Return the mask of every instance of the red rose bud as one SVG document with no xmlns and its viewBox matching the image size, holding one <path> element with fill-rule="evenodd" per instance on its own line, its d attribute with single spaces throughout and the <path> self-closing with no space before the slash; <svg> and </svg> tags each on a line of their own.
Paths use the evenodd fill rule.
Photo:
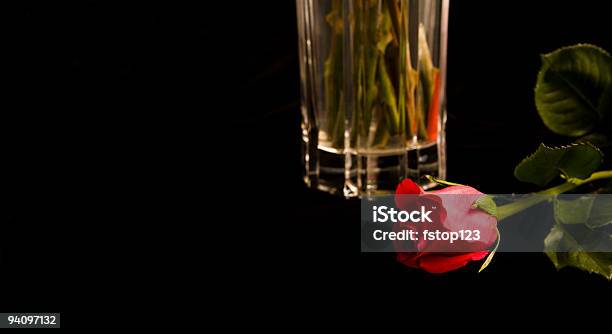
<svg viewBox="0 0 612 334">
<path fill-rule="evenodd" d="M 431 273 L 443 273 L 461 268 L 471 261 L 478 261 L 486 257 L 491 247 L 497 239 L 497 221 L 495 217 L 478 208 L 473 207 L 474 202 L 485 195 L 472 187 L 466 186 L 452 186 L 436 191 L 426 192 L 411 180 L 406 179 L 397 187 L 395 201 L 398 209 L 412 211 L 422 207 L 432 211 L 432 222 L 425 224 L 414 223 L 396 224 L 393 229 L 397 232 L 402 229 L 417 231 L 419 236 L 418 241 L 394 241 L 394 246 L 398 254 L 397 258 L 399 262 L 410 267 L 422 269 Z M 440 238 L 440 234 L 450 235 L 451 233 L 455 235 L 462 233 L 478 233 L 478 238 L 462 238 L 451 243 L 446 239 Z M 461 251 L 452 252 L 453 248 Z"/>
</svg>

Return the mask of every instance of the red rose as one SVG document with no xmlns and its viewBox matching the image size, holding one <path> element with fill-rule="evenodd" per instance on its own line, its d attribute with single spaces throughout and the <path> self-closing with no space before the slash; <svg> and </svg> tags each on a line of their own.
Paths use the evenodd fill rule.
<svg viewBox="0 0 612 334">
<path fill-rule="evenodd" d="M 422 269 L 431 273 L 443 273 L 461 268 L 471 261 L 477 261 L 486 257 L 490 248 L 497 239 L 497 221 L 495 217 L 490 215 L 484 211 L 473 207 L 474 202 L 484 195 L 476 189 L 466 186 L 452 186 L 436 191 L 426 192 L 411 180 L 407 179 L 399 184 L 396 191 L 396 204 L 400 210 L 410 210 L 422 206 L 426 208 L 435 208 L 432 222 L 427 225 L 411 223 L 398 225 L 400 229 L 411 229 L 419 232 L 420 237 L 424 229 L 446 232 L 454 232 L 464 230 L 479 231 L 479 240 L 459 240 L 450 245 L 448 241 L 436 240 L 426 240 L 422 237 L 416 242 L 394 242 L 395 249 L 398 253 L 397 258 L 399 262 L 410 267 Z M 460 252 L 449 252 L 449 247 L 462 250 Z"/>
</svg>

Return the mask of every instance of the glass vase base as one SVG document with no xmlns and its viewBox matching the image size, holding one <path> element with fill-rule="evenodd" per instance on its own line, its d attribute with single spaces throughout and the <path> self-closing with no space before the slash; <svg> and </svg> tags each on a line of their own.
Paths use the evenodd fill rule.
<svg viewBox="0 0 612 334">
<path fill-rule="evenodd" d="M 314 150 L 309 150 L 317 156 L 308 158 L 311 163 L 305 162 L 304 166 L 309 167 L 304 172 L 304 181 L 308 187 L 349 198 L 377 195 L 386 195 L 394 193 L 399 183 L 405 178 L 409 178 L 416 182 L 425 189 L 430 189 L 436 185 L 423 176 L 430 175 L 437 178 L 445 178 L 444 171 L 444 165 L 440 158 L 440 151 L 438 143 L 432 142 L 424 145 L 413 146 L 403 150 L 370 152 L 366 153 L 344 152 L 320 146 Z M 304 142 L 306 149 L 309 143 Z"/>
</svg>

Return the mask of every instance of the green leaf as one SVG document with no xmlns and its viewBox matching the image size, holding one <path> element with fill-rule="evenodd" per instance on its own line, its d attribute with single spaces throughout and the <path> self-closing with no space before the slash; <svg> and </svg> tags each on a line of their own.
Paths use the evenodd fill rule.
<svg viewBox="0 0 612 334">
<path fill-rule="evenodd" d="M 538 75 L 535 91 L 535 99 L 538 112 L 546 126 L 555 133 L 568 136 L 583 136 L 601 124 L 606 123 L 605 128 L 610 129 L 612 114 L 612 59 L 606 51 L 595 46 L 583 44 L 567 47 L 542 56 L 542 67 Z"/>
<path fill-rule="evenodd" d="M 597 197 L 596 197 L 591 208 L 590 215 L 588 219 L 585 224 L 588 227 L 592 229 L 600 228 L 601 227 L 612 224 L 612 198 L 609 196 L 602 195 Z"/>
<path fill-rule="evenodd" d="M 553 205 L 555 221 L 561 224 L 568 225 L 572 225 L 583 224 L 588 228 L 593 230 L 604 226 L 612 224 L 612 195 L 583 195 L 580 197 L 573 198 L 561 197 L 555 198 Z"/>
<path fill-rule="evenodd" d="M 558 198 L 554 199 L 554 216 L 556 221 L 561 224 L 571 225 L 572 224 L 584 224 L 589 220 L 595 197 L 591 196 L 585 196 L 570 200 Z"/>
<path fill-rule="evenodd" d="M 472 204 L 472 208 L 479 209 L 487 213 L 492 216 L 497 217 L 497 206 L 493 199 L 489 196 L 488 195 L 484 195 L 477 200 Z"/>
<path fill-rule="evenodd" d="M 583 142 L 561 147 L 549 147 L 543 144 L 531 155 L 518 164 L 514 172 L 515 177 L 520 181 L 532 183 L 542 187 L 560 175 L 563 175 L 568 178 L 576 178 L 583 179 L 588 177 L 602 164 L 603 154 L 599 149 L 587 142 Z"/>
<path fill-rule="evenodd" d="M 589 272 L 599 274 L 605 277 L 609 280 L 612 280 L 612 253 L 608 252 L 586 252 L 583 248 L 567 231 L 562 228 L 560 224 L 556 224 L 551 230 L 544 242 L 545 246 L 545 252 L 558 270 L 567 266 L 578 268 Z"/>
</svg>

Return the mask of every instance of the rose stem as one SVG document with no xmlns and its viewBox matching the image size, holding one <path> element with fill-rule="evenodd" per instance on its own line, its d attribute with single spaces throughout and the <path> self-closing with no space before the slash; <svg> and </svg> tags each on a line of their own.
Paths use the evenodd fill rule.
<svg viewBox="0 0 612 334">
<path fill-rule="evenodd" d="M 340 58 L 342 57 L 342 29 L 337 25 L 341 25 L 342 15 L 342 8 L 340 0 L 333 0 L 331 12 L 325 17 L 330 27 L 332 36 L 331 38 L 330 53 L 324 65 L 324 84 L 328 123 L 327 128 L 327 132 L 332 142 L 337 141 L 333 138 L 336 128 L 336 121 L 339 110 L 339 94 L 340 94 L 338 82 L 342 74 L 342 62 Z"/>
<path fill-rule="evenodd" d="M 561 194 L 567 192 L 585 184 L 599 180 L 612 178 L 612 170 L 605 171 L 594 172 L 589 178 L 583 180 L 581 179 L 571 179 L 560 185 L 535 193 L 535 195 L 545 195 L 552 196 Z M 497 219 L 500 221 L 533 206 L 542 202 L 549 198 L 546 196 L 530 196 L 509 204 L 503 205 L 497 208 Z"/>
</svg>

